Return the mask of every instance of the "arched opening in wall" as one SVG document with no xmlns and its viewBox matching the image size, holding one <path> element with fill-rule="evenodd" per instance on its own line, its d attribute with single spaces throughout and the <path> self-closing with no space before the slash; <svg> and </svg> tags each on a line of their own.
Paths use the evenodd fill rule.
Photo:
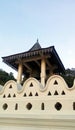
<svg viewBox="0 0 75 130">
<path fill-rule="evenodd" d="M 4 103 L 3 105 L 3 109 L 6 110 L 8 107 L 7 103 Z"/>
<path fill-rule="evenodd" d="M 23 96 L 24 97 L 26 97 L 27 96 L 25 92 Z"/>
<path fill-rule="evenodd" d="M 36 92 L 35 96 L 38 96 L 38 93 Z"/>
<path fill-rule="evenodd" d="M 58 101 L 55 105 L 56 110 L 58 110 L 58 111 L 62 108 L 62 104 L 59 102 Z"/>
<path fill-rule="evenodd" d="M 12 85 L 10 85 L 9 88 L 10 90 L 12 87 Z"/>
<path fill-rule="evenodd" d="M 58 95 L 57 89 L 54 94 L 54 95 Z"/>
<path fill-rule="evenodd" d="M 29 95 L 29 96 L 33 96 L 31 91 Z"/>
<path fill-rule="evenodd" d="M 15 106 L 15 110 L 18 110 L 18 104 L 16 102 Z"/>
<path fill-rule="evenodd" d="M 75 102 L 73 102 L 73 110 L 75 110 Z"/>
<path fill-rule="evenodd" d="M 7 96 L 4 94 L 3 97 L 4 98 Z"/>
<path fill-rule="evenodd" d="M 41 106 L 41 110 L 44 110 L 45 108 L 44 103 L 42 103 Z"/>
<path fill-rule="evenodd" d="M 51 92 L 49 90 L 48 95 L 49 96 L 51 96 Z"/>
<path fill-rule="evenodd" d="M 32 106 L 31 102 L 30 104 L 29 102 L 26 106 L 27 109 L 30 110 L 31 110 Z"/>
<path fill-rule="evenodd" d="M 14 97 L 16 97 L 15 93 L 13 96 Z"/>
<path fill-rule="evenodd" d="M 54 82 L 54 85 L 58 85 L 58 83 L 56 79 Z"/>
<path fill-rule="evenodd" d="M 9 94 L 8 97 L 9 98 L 12 96 Z"/>
<path fill-rule="evenodd" d="M 32 81 L 29 87 L 33 87 L 33 84 Z"/>
<path fill-rule="evenodd" d="M 61 95 L 65 95 L 65 93 L 66 92 L 62 91 Z"/>
</svg>

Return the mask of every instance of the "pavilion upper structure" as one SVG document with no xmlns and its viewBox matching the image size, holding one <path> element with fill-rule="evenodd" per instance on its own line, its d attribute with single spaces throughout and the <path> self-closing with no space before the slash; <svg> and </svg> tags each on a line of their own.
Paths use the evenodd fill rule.
<svg viewBox="0 0 75 130">
<path fill-rule="evenodd" d="M 30 50 L 20 53 L 7 56 L 3 57 L 2 58 L 4 63 L 5 63 L 9 66 L 18 71 L 17 82 L 20 83 L 21 83 L 22 78 L 22 74 L 25 75 L 26 79 L 30 77 L 33 77 L 41 81 L 42 84 L 45 85 L 45 83 L 48 77 L 54 74 L 56 74 L 65 73 L 65 69 L 63 64 L 59 56 L 56 51 L 54 46 L 51 46 L 46 48 L 42 48 L 39 43 L 38 40 L 37 41 L 32 47 L 31 49 L 30 47 Z"/>
</svg>

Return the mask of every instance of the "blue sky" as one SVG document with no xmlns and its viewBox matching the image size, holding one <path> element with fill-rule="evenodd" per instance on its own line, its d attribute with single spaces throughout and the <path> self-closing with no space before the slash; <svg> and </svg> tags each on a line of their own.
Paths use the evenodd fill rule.
<svg viewBox="0 0 75 130">
<path fill-rule="evenodd" d="M 54 45 L 56 50 L 60 57 L 66 69 L 67 68 L 75 68 L 75 0 L 0 0 L 0 57 L 5 56 L 12 54 L 13 54 L 26 51 L 30 49 L 34 44 L 36 41 L 38 37 L 39 41 L 39 42 L 42 47 L 48 47 Z M 14 73 L 16 71 L 14 71 L 9 67 L 3 63 L 1 57 L 0 60 L 0 68 L 8 72 L 10 72 L 10 71 Z"/>
</svg>

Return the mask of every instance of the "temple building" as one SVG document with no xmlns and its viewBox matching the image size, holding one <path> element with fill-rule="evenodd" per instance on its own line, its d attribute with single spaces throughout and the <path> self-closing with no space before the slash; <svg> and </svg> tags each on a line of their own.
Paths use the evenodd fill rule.
<svg viewBox="0 0 75 130">
<path fill-rule="evenodd" d="M 31 49 L 25 52 L 7 56 L 6 57 L 2 57 L 4 63 L 16 70 L 17 70 L 17 80 L 15 81 L 11 80 L 5 83 L 4 87 L 0 85 L 0 130 L 7 130 L 9 127 L 11 130 L 15 129 L 16 130 L 75 130 L 75 81 L 70 89 L 64 80 L 60 75 L 61 73 L 65 73 L 65 69 L 63 64 L 57 52 L 56 51 L 54 46 L 51 46 L 46 48 L 42 48 L 37 39 L 37 41 Z M 22 84 L 22 76 L 24 76 L 25 81 Z"/>
<path fill-rule="evenodd" d="M 39 80 L 41 80 L 43 86 L 45 86 L 45 82 L 47 78 L 55 73 L 55 74 L 58 73 L 58 74 L 60 73 L 64 73 L 65 71 L 65 69 L 54 47 L 55 46 L 53 46 L 46 48 L 41 48 L 40 44 L 38 43 L 38 39 L 37 41 L 34 45 L 29 51 L 13 55 L 4 57 L 1 58 L 3 58 L 3 62 L 4 62 L 8 65 L 14 69 L 18 71 L 17 82 L 17 83 L 21 83 L 22 79 L 22 75 L 24 74 L 26 78 L 33 77 Z"/>
</svg>

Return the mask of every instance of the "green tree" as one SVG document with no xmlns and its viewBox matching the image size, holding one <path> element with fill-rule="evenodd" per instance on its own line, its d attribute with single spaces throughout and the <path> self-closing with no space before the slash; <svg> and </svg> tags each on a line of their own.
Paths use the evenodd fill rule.
<svg viewBox="0 0 75 130">
<path fill-rule="evenodd" d="M 0 84 L 3 85 L 9 80 L 15 80 L 15 79 L 12 72 L 8 73 L 1 69 L 0 70 Z"/>
<path fill-rule="evenodd" d="M 65 80 L 68 85 L 69 88 L 73 86 L 73 82 L 75 77 L 75 70 L 67 69 L 66 68 L 65 74 L 61 74 L 61 75 Z"/>
</svg>

